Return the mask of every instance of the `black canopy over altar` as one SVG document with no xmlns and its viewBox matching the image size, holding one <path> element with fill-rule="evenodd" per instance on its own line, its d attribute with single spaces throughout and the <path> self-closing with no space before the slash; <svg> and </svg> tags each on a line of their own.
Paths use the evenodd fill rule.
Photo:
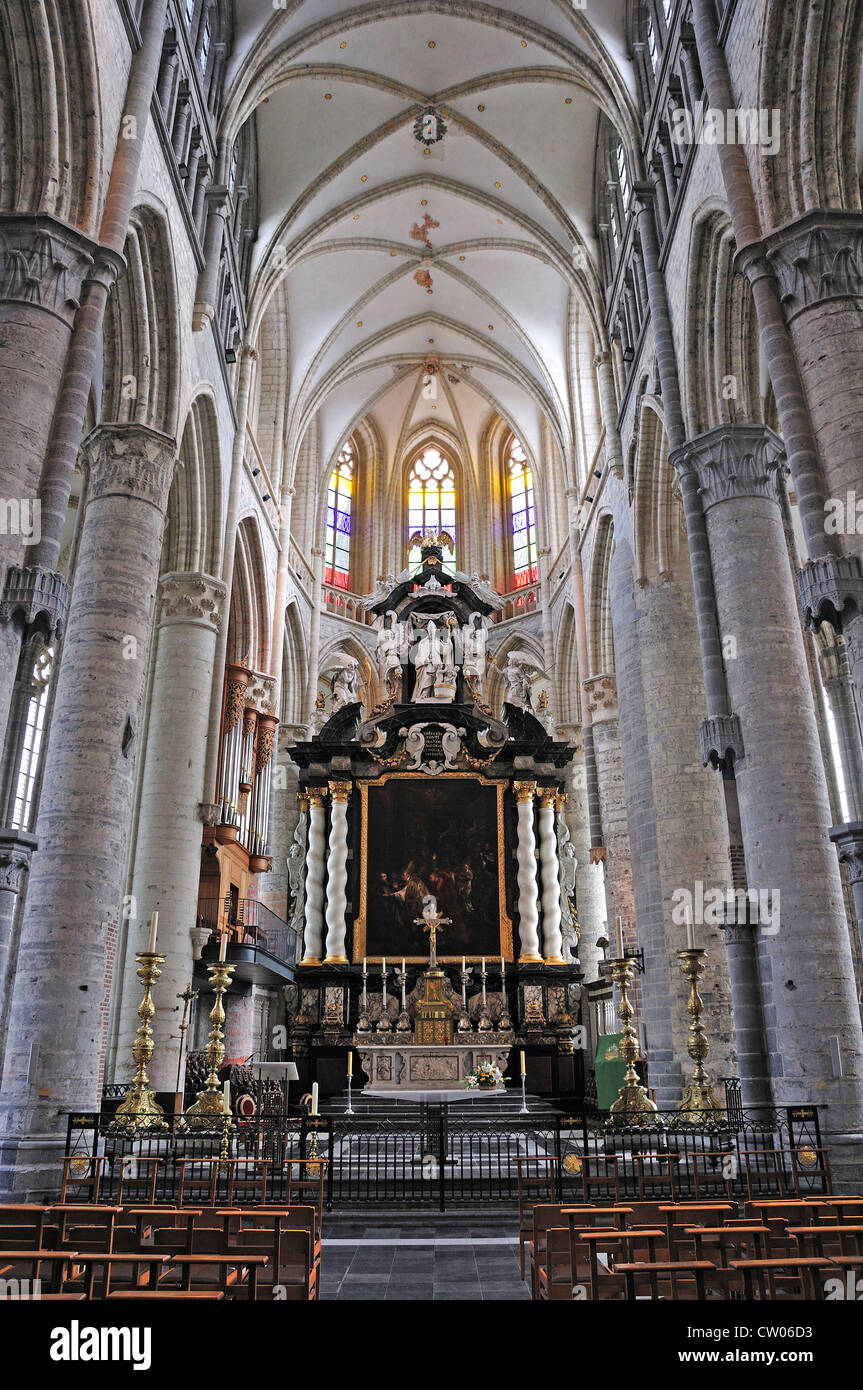
<svg viewBox="0 0 863 1390">
<path fill-rule="evenodd" d="M 335 682 L 333 706 L 313 737 L 290 750 L 300 769 L 300 802 L 308 821 L 300 828 L 306 866 L 294 914 L 305 944 L 295 986 L 288 993 L 288 1039 L 302 1074 L 318 1080 L 324 1092 L 343 1089 L 348 1051 L 354 1049 L 369 1081 L 410 1085 L 411 1075 L 442 1084 L 464 1074 L 453 1058 L 416 1057 L 417 1009 L 427 990 L 428 936 L 422 929 L 423 902 L 432 895 L 443 920 L 436 950 L 456 1028 L 449 1046 L 471 1059 L 526 1057 L 531 1091 L 580 1095 L 584 1071 L 580 1047 L 577 904 L 562 886 L 557 858 L 563 782 L 573 749 L 553 737 L 531 706 L 529 669 L 522 653 L 511 655 L 504 667 L 496 663 L 489 639 L 494 594 L 480 579 L 444 569 L 442 537 L 421 537 L 421 568 L 386 582 L 366 601 L 377 619 L 376 659 L 385 696 L 370 710 L 359 699 L 357 670 L 348 661 Z M 499 714 L 488 701 L 489 669 L 496 665 L 506 692 Z"/>
</svg>

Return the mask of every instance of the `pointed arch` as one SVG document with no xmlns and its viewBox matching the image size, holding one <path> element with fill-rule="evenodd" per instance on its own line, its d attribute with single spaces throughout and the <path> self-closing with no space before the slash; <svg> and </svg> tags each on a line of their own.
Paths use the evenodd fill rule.
<svg viewBox="0 0 863 1390">
<path fill-rule="evenodd" d="M 137 423 L 175 438 L 178 420 L 179 370 L 176 276 L 167 225 L 161 213 L 150 207 L 140 206 L 133 211 L 124 252 L 127 267 L 109 296 L 104 325 L 104 372 L 101 419 L 105 423 Z"/>
<path fill-rule="evenodd" d="M 582 673 L 581 680 L 587 679 L 588 675 L 613 674 L 615 670 L 614 646 L 609 584 L 610 567 L 614 548 L 614 523 L 610 513 L 604 513 L 598 518 L 595 540 L 589 570 L 586 600 L 588 627 L 588 649 L 589 673 Z"/>
<path fill-rule="evenodd" d="M 668 460 L 668 442 L 663 423 L 655 403 L 644 397 L 641 403 L 634 468 L 633 491 L 633 518 L 635 561 L 634 572 L 636 583 L 642 586 L 674 577 L 685 545 L 684 519 L 675 474 Z"/>
<path fill-rule="evenodd" d="M 229 663 L 244 665 L 258 671 L 266 671 L 269 652 L 270 628 L 270 603 L 260 530 L 257 517 L 253 515 L 241 519 L 238 529 L 235 552 L 228 631 L 227 658 Z"/>
<path fill-rule="evenodd" d="M 217 575 L 219 570 L 223 516 L 222 475 L 217 419 L 214 400 L 210 394 L 202 392 L 192 402 L 182 435 L 178 460 L 168 501 L 167 526 L 162 559 L 162 571 L 199 572 Z"/>
</svg>

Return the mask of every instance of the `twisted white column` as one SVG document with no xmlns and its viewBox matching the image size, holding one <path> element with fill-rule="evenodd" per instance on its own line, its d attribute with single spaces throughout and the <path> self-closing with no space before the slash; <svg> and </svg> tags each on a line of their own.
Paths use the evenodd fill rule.
<svg viewBox="0 0 863 1390">
<path fill-rule="evenodd" d="M 347 805 L 351 790 L 351 782 L 331 781 L 329 785 L 331 800 L 331 816 L 329 850 L 327 862 L 327 897 L 326 918 L 327 930 L 325 963 L 348 964 L 345 948 L 347 899 L 346 895 L 347 873 Z"/>
<path fill-rule="evenodd" d="M 517 858 L 518 866 L 517 880 L 519 892 L 518 901 L 520 950 L 519 963 L 542 962 L 542 957 L 539 952 L 537 891 L 535 855 L 536 851 L 533 818 L 533 801 L 536 790 L 536 782 L 514 782 L 514 788 L 517 800 L 518 820 Z"/>
<path fill-rule="evenodd" d="M 556 787 L 542 787 L 539 791 L 539 830 L 542 895 L 543 948 L 545 964 L 565 964 L 562 952 L 561 913 L 559 868 L 555 827 L 555 802 L 557 791 Z"/>
<path fill-rule="evenodd" d="M 306 890 L 303 958 L 299 964 L 308 966 L 320 965 L 323 942 L 324 865 L 326 843 L 324 802 L 327 795 L 327 788 L 308 788 L 307 793 L 309 804 L 309 825 L 306 864 Z"/>
</svg>

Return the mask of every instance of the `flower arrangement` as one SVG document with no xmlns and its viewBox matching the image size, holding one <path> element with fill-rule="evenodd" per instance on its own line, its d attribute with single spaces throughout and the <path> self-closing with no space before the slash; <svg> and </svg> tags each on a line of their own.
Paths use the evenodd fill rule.
<svg viewBox="0 0 863 1390">
<path fill-rule="evenodd" d="M 488 1062 L 482 1062 L 470 1073 L 465 1082 L 465 1089 L 473 1089 L 477 1088 L 490 1089 L 501 1087 L 505 1085 L 504 1077 L 500 1069 Z"/>
</svg>

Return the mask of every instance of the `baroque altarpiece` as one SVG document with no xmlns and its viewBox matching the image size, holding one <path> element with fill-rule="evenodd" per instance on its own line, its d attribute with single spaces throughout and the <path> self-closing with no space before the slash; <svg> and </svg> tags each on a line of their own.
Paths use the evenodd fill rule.
<svg viewBox="0 0 863 1390">
<path fill-rule="evenodd" d="M 447 536 L 420 536 L 421 566 L 385 583 L 367 600 L 377 628 L 376 656 L 385 697 L 368 711 L 360 700 L 358 664 L 347 658 L 335 681 L 333 707 L 312 738 L 290 750 L 300 770 L 301 820 L 296 839 L 305 860 L 295 919 L 302 932 L 302 954 L 288 1008 L 289 1041 L 302 1078 L 319 1080 L 323 1094 L 343 1089 L 348 1052 L 354 1050 L 354 1078 L 372 1094 L 459 1086 L 478 1061 L 490 1059 L 503 1069 L 524 1050 L 531 1091 L 579 1096 L 583 1089 L 583 1055 L 573 1047 L 581 994 L 574 876 L 561 872 L 561 850 L 568 839 L 561 790 L 573 749 L 552 737 L 531 705 L 529 669 L 521 653 L 511 654 L 503 667 L 492 656 L 488 629 L 496 595 L 476 576 L 448 572 L 443 556 Z M 499 715 L 486 700 L 493 662 L 506 691 Z"/>
</svg>

